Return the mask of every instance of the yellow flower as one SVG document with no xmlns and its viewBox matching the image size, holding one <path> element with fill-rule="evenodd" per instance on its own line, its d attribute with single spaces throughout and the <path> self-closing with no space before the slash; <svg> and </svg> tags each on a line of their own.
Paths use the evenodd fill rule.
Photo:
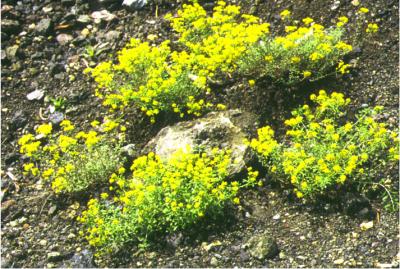
<svg viewBox="0 0 400 269">
<path fill-rule="evenodd" d="M 333 168 L 334 171 L 337 172 L 341 171 L 341 167 L 338 165 L 334 165 Z"/>
<path fill-rule="evenodd" d="M 307 25 L 311 24 L 314 20 L 312 18 L 308 17 L 307 17 L 302 20 L 305 25 Z"/>
<path fill-rule="evenodd" d="M 25 134 L 27 135 L 23 135 L 18 141 L 19 146 L 20 145 L 24 145 L 29 142 L 33 140 L 34 140 L 34 136 L 31 134 Z"/>
<path fill-rule="evenodd" d="M 368 154 L 366 153 L 362 153 L 361 156 L 360 156 L 363 161 L 369 160 L 368 159 Z"/>
<path fill-rule="evenodd" d="M 352 124 L 350 123 L 346 123 L 344 126 L 344 130 L 347 132 L 351 130 L 352 128 Z"/>
<path fill-rule="evenodd" d="M 376 23 L 369 23 L 366 30 L 366 33 L 376 33 L 378 31 L 379 27 Z"/>
<path fill-rule="evenodd" d="M 312 74 L 310 71 L 303 71 L 303 77 L 306 78 L 310 77 Z"/>
<path fill-rule="evenodd" d="M 91 126 L 94 127 L 98 126 L 100 123 L 99 121 L 95 120 L 91 122 Z"/>
<path fill-rule="evenodd" d="M 290 17 L 291 13 L 289 10 L 286 9 L 284 10 L 280 13 L 280 16 L 283 20 Z"/>
<path fill-rule="evenodd" d="M 45 136 L 51 133 L 52 131 L 52 124 L 50 123 L 48 124 L 43 124 L 39 126 L 36 130 L 36 133 L 41 134 Z"/>
<path fill-rule="evenodd" d="M 348 67 L 349 68 L 352 66 L 349 64 L 343 64 L 345 63 L 341 60 L 339 63 L 337 68 L 335 69 L 338 71 L 342 74 L 349 73 Z"/>
<path fill-rule="evenodd" d="M 124 174 L 126 170 L 124 167 L 120 167 L 118 170 L 118 174 Z"/>
<path fill-rule="evenodd" d="M 338 142 L 340 137 L 339 134 L 336 133 L 332 135 L 332 139 L 337 142 L 337 140 Z"/>
<path fill-rule="evenodd" d="M 269 55 L 266 55 L 264 58 L 264 60 L 268 62 L 272 62 L 273 60 L 273 56 Z"/>
<path fill-rule="evenodd" d="M 313 61 L 316 61 L 322 59 L 324 56 L 321 54 L 317 52 L 315 52 L 310 55 L 310 59 Z"/>
<path fill-rule="evenodd" d="M 301 60 L 301 58 L 296 56 L 295 56 L 291 58 L 291 62 L 295 64 L 300 62 Z"/>
<path fill-rule="evenodd" d="M 24 164 L 23 168 L 24 166 L 24 171 L 28 171 L 27 172 L 31 170 L 34 166 L 34 164 L 32 163 L 26 163 L 28 164 Z"/>
<path fill-rule="evenodd" d="M 346 175 L 342 174 L 343 175 L 340 175 L 338 182 L 340 183 L 344 183 L 346 180 L 347 179 Z"/>
<path fill-rule="evenodd" d="M 217 104 L 217 106 L 216 106 L 218 110 L 226 110 L 226 106 L 222 104 Z"/>
<path fill-rule="evenodd" d="M 364 7 L 362 7 L 359 9 L 359 13 L 365 14 L 369 12 L 369 9 Z"/>
<path fill-rule="evenodd" d="M 255 84 L 255 80 L 249 80 L 248 82 L 250 87 L 253 87 Z"/>
<path fill-rule="evenodd" d="M 48 179 L 54 172 L 54 169 L 50 168 L 48 169 L 44 171 L 43 171 L 42 175 L 44 179 Z"/>
<path fill-rule="evenodd" d="M 285 26 L 285 32 L 287 32 L 287 33 L 295 31 L 297 28 L 297 26 Z"/>
<path fill-rule="evenodd" d="M 340 17 L 337 19 L 339 20 L 336 25 L 338 26 L 336 27 L 340 27 L 338 28 L 342 27 L 348 22 L 348 18 L 344 16 Z"/>
<path fill-rule="evenodd" d="M 233 200 L 234 203 L 236 204 L 240 204 L 240 199 L 237 197 L 236 196 Z"/>
<path fill-rule="evenodd" d="M 100 197 L 103 199 L 107 199 L 109 197 L 108 193 L 101 193 Z"/>
<path fill-rule="evenodd" d="M 60 124 L 61 127 L 63 127 L 63 130 L 66 131 L 74 130 L 74 126 L 72 125 L 71 121 L 67 120 L 63 120 Z"/>
<path fill-rule="evenodd" d="M 295 193 L 298 198 L 302 198 L 304 196 L 302 192 L 301 192 L 296 189 L 295 188 Z"/>
</svg>

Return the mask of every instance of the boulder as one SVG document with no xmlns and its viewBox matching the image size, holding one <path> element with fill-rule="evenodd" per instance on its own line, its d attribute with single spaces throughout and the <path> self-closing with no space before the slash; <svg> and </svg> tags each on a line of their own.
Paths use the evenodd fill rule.
<svg viewBox="0 0 400 269">
<path fill-rule="evenodd" d="M 275 257 L 279 252 L 277 244 L 275 240 L 268 235 L 266 234 L 257 234 L 259 235 L 255 235 L 250 238 L 246 245 L 251 256 L 259 260 L 270 259 Z"/>
<path fill-rule="evenodd" d="M 182 122 L 163 128 L 145 147 L 144 153 L 152 151 L 161 157 L 161 159 L 167 159 L 176 151 L 180 149 L 185 152 L 188 144 L 191 149 L 202 147 L 206 152 L 216 147 L 223 149 L 231 149 L 233 161 L 228 170 L 230 176 L 240 173 L 244 169 L 246 164 L 250 159 L 249 148 L 244 142 L 247 132 L 254 131 L 257 126 L 255 115 L 237 110 L 229 110 L 220 112 L 211 112 L 204 117 L 190 121 Z"/>
</svg>

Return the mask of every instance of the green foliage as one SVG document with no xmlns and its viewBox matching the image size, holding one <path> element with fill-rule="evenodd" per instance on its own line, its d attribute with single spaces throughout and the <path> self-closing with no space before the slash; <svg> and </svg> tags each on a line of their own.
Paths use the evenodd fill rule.
<svg viewBox="0 0 400 269">
<path fill-rule="evenodd" d="M 104 100 L 103 104 L 111 108 L 111 110 L 122 109 L 127 106 L 134 105 L 149 117 L 151 122 L 155 122 L 155 118 L 161 111 L 174 112 L 183 117 L 185 113 L 197 116 L 214 105 L 206 102 L 201 98 L 211 90 L 208 85 L 208 81 L 218 76 L 225 76 L 236 69 L 235 62 L 248 46 L 255 42 L 264 34 L 268 33 L 268 24 L 259 23 L 260 19 L 246 14 L 240 15 L 239 6 L 227 5 L 221 0 L 215 8 L 212 16 L 208 16 L 203 8 L 196 3 L 192 5 L 184 5 L 182 10 L 175 17 L 167 16 L 176 32 L 180 35 L 179 42 L 183 48 L 176 51 L 171 51 L 169 39 L 156 46 L 134 39 L 118 54 L 118 63 L 104 62 L 92 69 L 87 69 L 98 84 L 96 95 Z"/>
<path fill-rule="evenodd" d="M 272 37 L 265 37 L 259 42 L 248 50 L 240 60 L 238 64 L 240 73 L 252 77 L 268 76 L 281 83 L 289 84 L 293 84 L 306 79 L 316 80 L 328 74 L 332 67 L 337 66 L 336 71 L 343 74 L 348 72 L 350 65 L 344 64 L 341 60 L 343 56 L 352 51 L 352 46 L 342 41 L 345 30 L 343 25 L 327 29 L 323 26 L 313 22 L 312 18 L 304 18 L 302 25 L 290 25 L 285 27 L 286 34 L 282 36 Z M 342 16 L 342 20 L 347 22 L 347 17 L 345 21 Z"/>
<path fill-rule="evenodd" d="M 82 191 L 94 185 L 104 183 L 112 173 L 122 163 L 120 144 L 122 142 L 107 133 L 119 127 L 117 123 L 112 121 L 105 122 L 98 130 L 104 133 L 99 135 L 96 131 L 92 130 L 87 133 L 81 131 L 76 133 L 74 125 L 70 121 L 65 120 L 61 123 L 62 131 L 59 133 L 53 131 L 53 125 L 50 123 L 40 125 L 36 130 L 36 135 L 30 134 L 23 135 L 19 140 L 20 152 L 30 157 L 31 162 L 25 164 L 24 167 L 25 174 L 29 173 L 50 182 L 53 189 L 56 193 L 62 192 L 67 193 Z M 95 121 L 94 125 L 98 125 Z"/>
<path fill-rule="evenodd" d="M 149 238 L 160 232 L 171 232 L 187 228 L 194 224 L 207 215 L 213 216 L 221 214 L 226 203 L 230 202 L 239 203 L 239 198 L 236 197 L 238 189 L 256 184 L 257 172 L 253 172 L 249 167 L 249 177 L 241 183 L 236 181 L 226 182 L 227 170 L 231 162 L 230 153 L 216 149 L 209 154 L 205 153 L 186 153 L 180 150 L 175 153 L 167 160 L 162 160 L 153 153 L 140 157 L 134 161 L 131 167 L 132 176 L 128 178 L 124 177 L 125 169 L 121 169 L 110 177 L 111 190 L 116 189 L 117 193 L 112 202 L 106 199 L 110 196 L 103 192 L 101 200 L 93 199 L 89 201 L 88 208 L 79 219 L 84 225 L 86 229 L 86 237 L 91 245 L 95 246 L 102 252 L 113 252 L 129 242 L 147 244 Z"/>
<path fill-rule="evenodd" d="M 268 126 L 258 129 L 258 138 L 251 141 L 250 145 L 256 152 L 264 164 L 274 176 L 285 185 L 293 188 L 298 198 L 312 199 L 321 194 L 335 193 L 338 188 L 347 184 L 361 186 L 365 192 L 380 181 L 372 176 L 375 172 L 380 170 L 382 165 L 399 159 L 398 150 L 398 133 L 386 129 L 385 123 L 377 123 L 376 118 L 383 107 L 365 108 L 359 112 L 355 121 L 344 121 L 346 115 L 345 110 L 351 99 L 345 99 L 343 94 L 333 92 L 330 96 L 321 90 L 318 96 L 312 94 L 310 99 L 318 105 L 312 110 L 307 104 L 292 112 L 293 117 L 284 122 L 288 127 L 284 143 L 278 143 L 274 138 L 274 131 Z"/>
</svg>

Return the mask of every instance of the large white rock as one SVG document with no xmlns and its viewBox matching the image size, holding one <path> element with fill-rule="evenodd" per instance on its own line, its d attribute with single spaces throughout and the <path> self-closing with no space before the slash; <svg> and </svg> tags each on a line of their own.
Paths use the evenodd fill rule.
<svg viewBox="0 0 400 269">
<path fill-rule="evenodd" d="M 191 149 L 202 147 L 207 151 L 216 147 L 227 150 L 232 150 L 232 155 L 233 161 L 229 169 L 230 175 L 240 173 L 245 167 L 248 157 L 248 146 L 244 144 L 244 139 L 249 136 L 245 133 L 256 129 L 256 116 L 252 114 L 239 111 L 240 110 L 230 110 L 219 112 L 211 112 L 204 117 L 190 121 L 182 122 L 164 128 L 145 146 L 145 152 L 153 151 L 163 159 L 167 159 L 172 154 L 179 149 L 181 149 L 186 152 L 188 144 Z"/>
</svg>

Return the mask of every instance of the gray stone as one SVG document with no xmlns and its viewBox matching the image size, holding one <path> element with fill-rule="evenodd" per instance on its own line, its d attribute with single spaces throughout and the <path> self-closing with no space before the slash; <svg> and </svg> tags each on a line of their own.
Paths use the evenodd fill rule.
<svg viewBox="0 0 400 269">
<path fill-rule="evenodd" d="M 65 117 L 63 113 L 58 111 L 55 112 L 51 114 L 50 113 L 49 120 L 54 124 L 58 124 L 62 121 L 63 121 Z"/>
<path fill-rule="evenodd" d="M 65 45 L 69 43 L 73 38 L 73 36 L 68 34 L 60 34 L 58 35 L 57 35 L 56 39 L 60 45 Z"/>
<path fill-rule="evenodd" d="M 216 147 L 231 150 L 233 162 L 228 168 L 229 177 L 239 173 L 244 169 L 246 164 L 250 159 L 248 154 L 249 150 L 248 146 L 243 142 L 246 137 L 245 131 L 256 127 L 256 117 L 252 114 L 242 112 L 238 110 L 229 110 L 221 112 L 211 112 L 204 117 L 190 121 L 178 123 L 172 126 L 165 127 L 145 147 L 144 153 L 152 151 L 159 155 L 163 159 L 167 159 L 175 152 L 180 149 L 186 152 L 188 144 L 191 149 L 202 148 L 207 152 Z"/>
<path fill-rule="evenodd" d="M 105 38 L 107 41 L 114 42 L 119 40 L 121 35 L 121 32 L 113 30 L 110 31 L 105 34 Z"/>
<path fill-rule="evenodd" d="M 1 22 L 1 31 L 8 34 L 14 34 L 18 33 L 21 28 L 21 26 L 19 22 L 15 20 L 6 19 L 2 19 Z"/>
<path fill-rule="evenodd" d="M 278 247 L 276 241 L 268 235 L 266 234 L 262 234 L 258 235 L 255 235 L 249 239 L 247 243 L 248 249 L 249 247 L 249 252 L 251 256 L 260 260 L 269 259 L 275 257 L 278 253 Z"/>
<path fill-rule="evenodd" d="M 19 111 L 17 111 L 12 117 L 9 124 L 9 127 L 11 131 L 14 131 L 25 126 L 28 122 L 28 121 L 26 113 L 21 110 Z"/>
<path fill-rule="evenodd" d="M 91 19 L 89 15 L 81 15 L 77 18 L 77 22 L 84 24 L 87 24 L 91 22 Z"/>
<path fill-rule="evenodd" d="M 8 59 L 11 60 L 15 60 L 16 57 L 19 50 L 19 46 L 18 45 L 14 45 L 9 47 L 8 46 L 5 50 L 5 53 Z"/>
<path fill-rule="evenodd" d="M 63 266 L 63 267 L 74 268 L 92 268 L 96 267 L 94 263 L 93 254 L 90 250 L 85 249 L 80 252 L 74 254 L 71 259 L 66 261 Z"/>
<path fill-rule="evenodd" d="M 102 10 L 100 11 L 96 11 L 91 14 L 91 16 L 94 20 L 95 23 L 100 23 L 101 21 L 105 21 L 109 22 L 115 19 L 116 19 L 116 15 L 113 14 L 106 10 Z"/>
<path fill-rule="evenodd" d="M 47 259 L 49 262 L 53 262 L 57 261 L 61 259 L 61 253 L 59 252 L 53 251 L 55 252 L 51 252 L 47 254 Z"/>
<path fill-rule="evenodd" d="M 337 259 L 332 262 L 336 265 L 340 265 L 344 263 L 344 259 L 340 258 L 341 259 Z"/>
<path fill-rule="evenodd" d="M 122 5 L 132 9 L 139 9 L 143 8 L 146 5 L 148 1 L 146 0 L 124 0 L 122 4 Z"/>
<path fill-rule="evenodd" d="M 26 96 L 28 100 L 41 100 L 44 96 L 44 91 L 42 90 L 36 90 L 30 93 Z"/>
<path fill-rule="evenodd" d="M 56 211 L 57 210 L 57 206 L 55 205 L 51 207 L 50 208 L 48 212 L 49 215 L 53 215 Z"/>
<path fill-rule="evenodd" d="M 36 31 L 41 34 L 46 34 L 50 32 L 52 26 L 52 22 L 51 19 L 45 18 L 39 22 L 35 28 Z"/>
<path fill-rule="evenodd" d="M 214 267 L 217 267 L 218 265 L 218 259 L 216 257 L 212 257 L 210 261 L 210 265 Z"/>
</svg>

